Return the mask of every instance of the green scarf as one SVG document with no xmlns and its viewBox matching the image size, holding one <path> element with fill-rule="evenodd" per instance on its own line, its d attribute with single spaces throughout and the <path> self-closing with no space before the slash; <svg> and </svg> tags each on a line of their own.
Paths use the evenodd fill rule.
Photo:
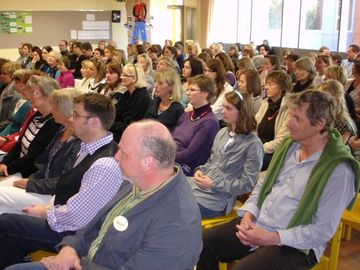
<svg viewBox="0 0 360 270">
<path fill-rule="evenodd" d="M 318 161 L 312 170 L 307 183 L 303 194 L 300 200 L 296 211 L 288 224 L 288 228 L 300 225 L 305 225 L 310 223 L 317 210 L 319 199 L 328 180 L 333 171 L 339 163 L 346 161 L 351 165 L 355 176 L 355 189 L 356 193 L 354 198 L 349 204 L 347 208 L 350 210 L 355 202 L 356 196 L 359 190 L 360 176 L 360 168 L 359 163 L 351 154 L 349 149 L 342 141 L 341 136 L 337 130 L 332 129 L 328 131 L 329 139 Z M 257 206 L 260 209 L 267 195 L 271 192 L 272 188 L 276 181 L 281 168 L 282 168 L 286 155 L 293 141 L 290 137 L 284 141 L 282 145 L 274 154 L 266 174 L 263 185 L 260 192 Z"/>
</svg>

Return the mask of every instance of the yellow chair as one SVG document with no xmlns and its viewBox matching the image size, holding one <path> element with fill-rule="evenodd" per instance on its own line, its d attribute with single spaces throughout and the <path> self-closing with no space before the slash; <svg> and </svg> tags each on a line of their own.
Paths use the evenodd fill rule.
<svg viewBox="0 0 360 270">
<path fill-rule="evenodd" d="M 237 217 L 237 209 L 241 207 L 243 204 L 242 202 L 238 201 L 236 201 L 236 203 L 234 207 L 231 212 L 227 215 L 213 218 L 205 219 L 202 220 L 202 228 L 205 229 L 211 228 L 211 227 L 225 223 Z"/>
<path fill-rule="evenodd" d="M 46 251 L 38 250 L 38 251 L 31 253 L 31 258 L 33 262 L 40 261 L 43 257 L 54 256 L 57 254 L 55 253 L 48 252 Z"/>
<path fill-rule="evenodd" d="M 330 253 L 329 257 L 323 255 L 320 260 L 311 270 L 335 270 L 337 269 L 338 257 L 340 248 L 340 244 L 342 232 L 342 223 L 340 223 L 331 241 L 330 242 L 331 247 L 330 249 Z M 219 269 L 222 270 L 227 270 L 227 263 L 219 263 Z"/>
<path fill-rule="evenodd" d="M 360 194 L 358 194 L 357 197 L 355 204 L 352 210 L 350 211 L 346 209 L 343 214 L 342 219 L 342 221 L 344 225 L 344 239 L 346 240 L 350 240 L 351 234 L 351 229 L 353 228 L 356 230 L 360 231 Z"/>
</svg>

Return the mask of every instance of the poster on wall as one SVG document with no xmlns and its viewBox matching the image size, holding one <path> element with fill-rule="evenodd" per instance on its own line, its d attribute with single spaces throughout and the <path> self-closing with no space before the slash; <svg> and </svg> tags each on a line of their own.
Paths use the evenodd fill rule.
<svg viewBox="0 0 360 270">
<path fill-rule="evenodd" d="M 150 41 L 149 35 L 149 31 L 152 27 L 151 22 L 152 17 L 147 13 L 150 9 L 149 4 L 147 0 L 130 0 L 126 1 L 126 5 L 127 11 L 128 16 L 127 21 L 124 26 L 128 29 L 129 43 L 134 44 L 139 42 L 141 43 L 145 41 Z"/>
<path fill-rule="evenodd" d="M 5 34 L 28 34 L 32 33 L 32 17 L 31 12 L 0 12 L 0 33 Z"/>
</svg>

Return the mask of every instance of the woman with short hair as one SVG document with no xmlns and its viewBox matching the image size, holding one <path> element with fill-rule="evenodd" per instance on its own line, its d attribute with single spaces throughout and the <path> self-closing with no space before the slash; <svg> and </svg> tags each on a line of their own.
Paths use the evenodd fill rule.
<svg viewBox="0 0 360 270">
<path fill-rule="evenodd" d="M 280 145 L 284 139 L 289 133 L 287 126 L 287 123 L 289 119 L 288 110 L 284 97 L 291 87 L 291 78 L 284 71 L 274 71 L 269 73 L 266 79 L 265 89 L 267 97 L 267 99 L 262 101 L 261 107 L 255 117 L 257 122 L 257 133 L 262 142 L 263 142 L 265 155 L 264 156 L 262 171 L 266 170 L 271 160 L 273 154 Z"/>
<path fill-rule="evenodd" d="M 205 75 L 197 75 L 189 80 L 187 91 L 190 103 L 194 109 L 181 115 L 175 128 L 172 133 L 174 139 L 177 145 L 176 160 L 180 165 L 187 176 L 192 176 L 196 167 L 205 163 L 209 157 L 212 144 L 219 127 L 218 121 L 215 115 L 212 111 L 211 105 L 211 101 L 215 93 L 215 86 L 213 81 Z"/>
<path fill-rule="evenodd" d="M 296 60 L 295 65 L 294 75 L 295 75 L 296 82 L 292 88 L 291 92 L 294 93 L 301 92 L 305 90 L 309 89 L 313 87 L 313 81 L 315 77 L 316 73 L 316 69 L 315 68 L 314 63 L 311 58 L 307 57 L 303 57 Z"/>
</svg>

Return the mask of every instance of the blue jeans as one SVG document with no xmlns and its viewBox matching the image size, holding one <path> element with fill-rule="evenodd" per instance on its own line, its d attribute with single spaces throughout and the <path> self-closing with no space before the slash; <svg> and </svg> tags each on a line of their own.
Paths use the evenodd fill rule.
<svg viewBox="0 0 360 270">
<path fill-rule="evenodd" d="M 200 204 L 198 204 L 200 211 L 202 220 L 203 219 L 212 218 L 225 215 L 225 210 L 221 211 L 216 211 L 209 209 L 205 207 Z"/>
<path fill-rule="evenodd" d="M 33 262 L 31 263 L 25 263 L 15 264 L 10 266 L 4 269 L 7 270 L 45 270 L 47 269 L 44 265 L 39 262 Z"/>
<path fill-rule="evenodd" d="M 134 30 L 132 39 L 132 43 L 133 45 L 138 38 L 140 34 L 141 37 L 142 42 L 147 41 L 146 30 L 146 26 L 145 22 L 142 22 L 138 21 L 140 22 L 135 22 Z"/>
<path fill-rule="evenodd" d="M 14 214 L 2 214 L 0 217 L 0 269 L 3 269 L 7 266 L 14 264 L 23 262 L 23 257 L 33 252 L 39 250 L 43 250 L 51 252 L 56 252 L 55 247 L 58 243 L 60 243 L 63 237 L 75 233 L 73 232 L 68 232 L 58 233 L 52 230 L 47 223 L 46 219 L 43 219 L 30 216 Z"/>
</svg>

